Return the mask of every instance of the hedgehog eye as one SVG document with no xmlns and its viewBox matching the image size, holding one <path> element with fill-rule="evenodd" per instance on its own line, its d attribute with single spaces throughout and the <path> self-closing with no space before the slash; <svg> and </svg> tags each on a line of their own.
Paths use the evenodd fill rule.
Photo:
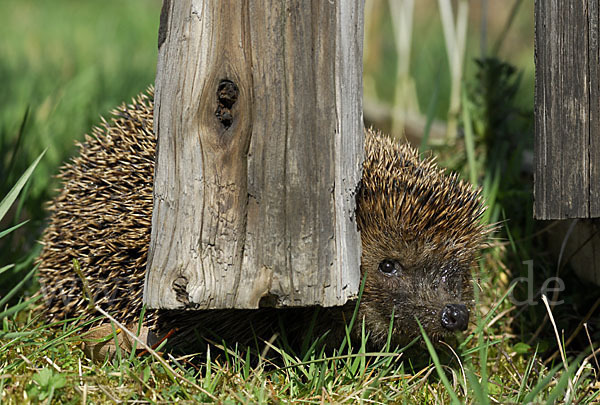
<svg viewBox="0 0 600 405">
<path fill-rule="evenodd" d="M 381 261 L 378 268 L 380 272 L 381 272 L 387 275 L 393 275 L 397 273 L 400 269 L 401 267 L 398 262 L 397 262 L 393 260 L 388 259 Z"/>
</svg>

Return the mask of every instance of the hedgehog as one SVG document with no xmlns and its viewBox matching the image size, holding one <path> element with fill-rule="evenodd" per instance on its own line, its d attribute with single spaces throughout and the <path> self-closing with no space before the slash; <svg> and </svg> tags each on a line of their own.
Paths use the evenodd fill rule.
<svg viewBox="0 0 600 405">
<path fill-rule="evenodd" d="M 362 243 L 361 273 L 364 278 L 364 288 L 359 302 L 350 302 L 343 307 L 284 309 L 182 311 L 178 310 L 147 310 L 142 321 L 158 336 L 176 328 L 176 340 L 183 344 L 199 336 L 224 337 L 247 342 L 258 337 L 267 339 L 278 327 L 285 325 L 288 335 L 296 336 L 307 332 L 330 334 L 327 341 L 339 341 L 356 307 L 358 316 L 351 331 L 352 338 L 360 340 L 364 328 L 371 346 L 382 346 L 391 332 L 391 342 L 403 346 L 421 336 L 419 323 L 434 342 L 446 339 L 467 328 L 472 304 L 472 269 L 491 229 L 481 221 L 485 208 L 479 190 L 437 166 L 433 158 L 421 159 L 417 151 L 406 144 L 398 144 L 375 130 L 369 129 L 365 131 L 365 158 L 362 178 L 357 191 L 356 220 Z M 82 285 L 84 279 L 96 304 L 125 324 L 138 323 L 142 305 L 143 287 L 151 228 L 154 164 L 156 142 L 153 130 L 153 87 L 113 111 L 110 121 L 103 119 L 79 145 L 79 154 L 61 168 L 62 189 L 49 205 L 49 224 L 42 236 L 42 251 L 39 258 L 39 279 L 48 317 L 57 320 L 80 316 L 83 321 L 91 318 Z M 77 275 L 73 268 L 74 259 L 78 261 L 83 277 Z"/>
</svg>

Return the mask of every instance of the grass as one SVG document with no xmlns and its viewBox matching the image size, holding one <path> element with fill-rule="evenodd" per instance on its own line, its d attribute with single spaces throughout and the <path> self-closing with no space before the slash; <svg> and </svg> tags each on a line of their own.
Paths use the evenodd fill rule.
<svg viewBox="0 0 600 405">
<path fill-rule="evenodd" d="M 209 346 L 207 352 L 179 357 L 154 355 L 134 356 L 123 353 L 99 365 L 86 360 L 81 348 L 82 327 L 72 320 L 47 326 L 38 311 L 22 310 L 2 316 L 0 335 L 0 389 L 3 403 L 21 403 L 25 401 L 54 401 L 62 403 L 136 401 L 168 402 L 175 401 L 225 401 L 258 403 L 297 400 L 309 403 L 325 402 L 426 403 L 489 403 L 550 402 L 561 400 L 568 402 L 594 403 L 598 394 L 587 392 L 595 375 L 589 360 L 571 359 L 568 368 L 563 361 L 550 368 L 544 366 L 536 351 L 513 349 L 514 342 L 502 336 L 504 325 L 495 321 L 502 309 L 511 307 L 507 290 L 478 321 L 477 325 L 454 352 L 449 349 L 438 354 L 425 336 L 433 363 L 414 369 L 399 349 L 388 348 L 376 353 L 366 353 L 364 344 L 356 347 L 346 344 L 337 352 L 326 354 L 316 346 L 310 347 L 302 358 L 274 343 L 266 343 L 271 349 L 271 360 L 252 361 L 246 348 L 228 348 L 225 354 L 219 347 Z"/>
<path fill-rule="evenodd" d="M 299 356 L 278 340 L 261 344 L 268 349 L 269 357 L 252 358 L 248 348 L 210 346 L 206 352 L 177 357 L 172 353 L 137 356 L 118 349 L 113 359 L 97 364 L 86 359 L 82 346 L 83 327 L 74 319 L 49 325 L 42 316 L 32 260 L 40 248 L 34 243 L 44 225 L 43 202 L 50 198 L 57 183 L 53 177 L 59 166 L 73 151 L 73 139 L 80 138 L 114 106 L 143 90 L 154 78 L 159 1 L 142 0 L 87 2 L 60 0 L 46 2 L 31 0 L 5 3 L 0 15 L 2 96 L 0 100 L 0 297 L 0 403 L 102 403 L 123 401 L 260 403 L 267 402 L 344 403 L 591 403 L 599 401 L 597 374 L 599 368 L 592 351 L 600 339 L 597 322 L 583 315 L 599 295 L 594 289 L 566 276 L 565 305 L 550 308 L 543 305 L 517 306 L 510 297 L 523 297 L 529 286 L 510 282 L 527 273 L 523 260 L 533 260 L 536 287 L 556 271 L 538 234 L 543 226 L 531 220 L 531 179 L 523 175 L 520 163 L 524 152 L 531 148 L 532 88 L 531 56 L 507 39 L 500 51 L 515 56 L 516 71 L 494 59 L 473 63 L 473 46 L 467 46 L 460 121 L 461 135 L 455 145 L 434 148 L 441 164 L 461 173 L 463 177 L 481 186 L 489 208 L 485 220 L 488 224 L 503 221 L 503 226 L 481 258 L 476 291 L 475 323 L 456 348 L 426 346 L 431 356 L 422 364 L 388 344 L 379 352 L 367 353 L 364 343 L 356 347 L 346 341 L 333 353 L 324 353 L 317 344 L 307 344 Z M 444 118 L 449 108 L 450 77 L 439 15 L 417 1 L 415 5 L 414 42 L 409 66 L 421 110 L 426 114 L 424 133 L 428 134 L 433 120 Z M 368 95 L 393 104 L 397 85 L 388 83 L 398 72 L 390 20 L 381 16 L 381 36 L 373 36 L 367 45 L 365 73 L 372 78 L 375 92 Z M 521 35 L 529 17 L 527 6 L 522 6 L 511 29 Z M 466 43 L 478 43 L 478 34 L 471 22 Z M 503 31 L 504 20 L 487 30 L 490 38 Z M 105 340 L 117 339 L 124 330 L 116 324 Z M 583 329 L 575 339 L 562 338 Z M 425 136 L 421 150 L 431 148 Z M 372 12 L 385 15 L 385 7 Z M 392 57 L 372 57 L 378 52 Z"/>
</svg>

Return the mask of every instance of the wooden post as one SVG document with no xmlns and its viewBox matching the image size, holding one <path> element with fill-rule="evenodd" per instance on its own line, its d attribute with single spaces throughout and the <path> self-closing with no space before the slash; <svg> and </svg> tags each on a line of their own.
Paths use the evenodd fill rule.
<svg viewBox="0 0 600 405">
<path fill-rule="evenodd" d="M 536 0 L 535 11 L 536 35 L 535 44 L 536 84 L 535 107 L 535 155 L 534 216 L 539 219 L 590 218 L 600 217 L 600 94 L 599 13 L 598 0 L 567 1 L 549 0 Z"/>
<path fill-rule="evenodd" d="M 152 308 L 255 308 L 269 306 L 341 305 L 357 293 L 359 284 L 360 240 L 354 220 L 355 191 L 360 178 L 363 157 L 362 80 L 363 5 L 361 0 L 311 1 L 239 1 L 165 0 L 161 15 L 155 101 L 155 128 L 158 138 L 151 240 L 143 300 Z"/>
</svg>

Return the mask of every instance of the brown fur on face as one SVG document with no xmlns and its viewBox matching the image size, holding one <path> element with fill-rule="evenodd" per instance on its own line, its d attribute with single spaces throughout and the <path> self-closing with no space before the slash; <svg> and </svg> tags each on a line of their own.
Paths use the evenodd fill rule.
<svg viewBox="0 0 600 405">
<path fill-rule="evenodd" d="M 367 154 L 361 186 L 358 196 L 357 220 L 362 240 L 362 258 L 361 271 L 366 278 L 364 291 L 359 309 L 359 318 L 364 321 L 372 342 L 378 344 L 385 342 L 393 315 L 392 337 L 395 343 L 406 344 L 420 334 L 417 318 L 430 338 L 437 340 L 452 333 L 441 324 L 441 312 L 447 304 L 469 305 L 472 297 L 471 270 L 488 230 L 479 221 L 484 211 L 478 190 L 459 180 L 456 174 L 448 175 L 430 159 L 420 160 L 416 151 L 407 145 L 398 145 L 382 135 L 367 130 L 366 143 Z M 382 264 L 394 269 L 391 273 L 382 271 Z"/>
</svg>

